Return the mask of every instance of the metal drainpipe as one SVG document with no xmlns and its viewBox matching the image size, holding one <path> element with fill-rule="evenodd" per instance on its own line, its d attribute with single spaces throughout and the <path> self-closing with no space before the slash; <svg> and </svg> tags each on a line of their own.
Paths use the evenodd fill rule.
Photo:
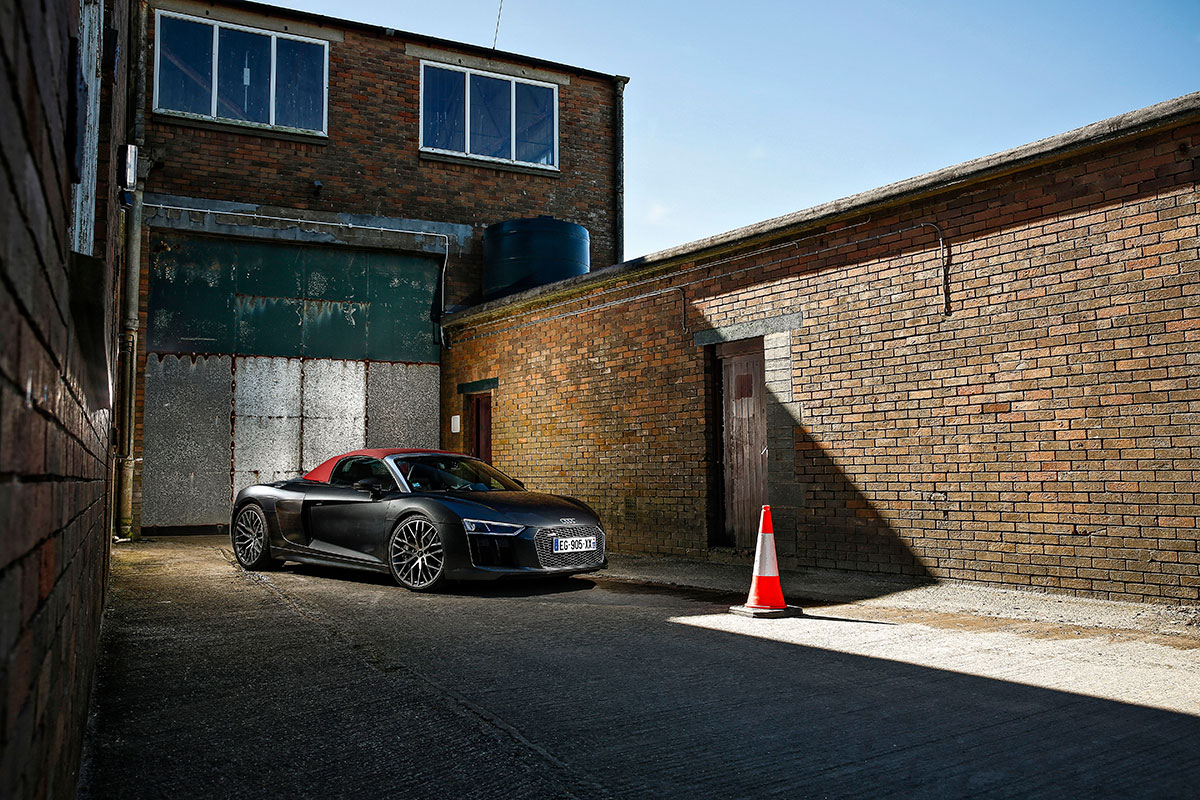
<svg viewBox="0 0 1200 800">
<path fill-rule="evenodd" d="M 624 117 L 623 100 L 624 90 L 629 78 L 621 76 L 614 76 L 615 99 L 614 104 L 614 115 L 615 185 L 614 246 L 615 263 L 623 263 L 624 259 L 624 140 L 623 123 Z"/>
<path fill-rule="evenodd" d="M 139 165 L 137 182 L 133 195 L 132 207 L 127 211 L 122 326 L 119 349 L 123 367 L 121 377 L 121 437 L 119 445 L 120 475 L 119 500 L 120 504 L 119 535 L 126 538 L 136 538 L 141 534 L 133 527 L 133 506 L 135 458 L 136 383 L 139 323 L 138 314 L 140 291 L 140 276 L 144 183 Z M 146 86 L 147 4 L 140 1 L 135 8 L 136 62 L 132 93 L 134 100 L 134 142 L 141 152 L 144 145 L 144 102 Z"/>
</svg>

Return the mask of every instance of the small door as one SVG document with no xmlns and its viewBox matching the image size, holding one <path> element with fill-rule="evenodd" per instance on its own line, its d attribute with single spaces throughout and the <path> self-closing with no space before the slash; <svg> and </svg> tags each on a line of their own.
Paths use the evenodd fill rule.
<svg viewBox="0 0 1200 800">
<path fill-rule="evenodd" d="M 486 393 L 470 395 L 471 409 L 471 454 L 490 464 L 492 460 L 491 433 L 491 393 Z"/>
<path fill-rule="evenodd" d="M 725 536 L 739 548 L 750 549 L 756 546 L 760 510 L 767 496 L 766 416 L 764 358 L 762 338 L 719 344 L 717 351 L 722 373 L 722 412 L 724 459 Z"/>
</svg>

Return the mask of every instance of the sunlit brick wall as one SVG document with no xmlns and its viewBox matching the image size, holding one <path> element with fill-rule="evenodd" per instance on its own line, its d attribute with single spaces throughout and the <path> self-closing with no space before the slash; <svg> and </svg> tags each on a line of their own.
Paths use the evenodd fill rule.
<svg viewBox="0 0 1200 800">
<path fill-rule="evenodd" d="M 1191 603 L 1200 598 L 1200 502 L 1200 271 L 1195 180 L 1200 128 L 1193 122 L 908 203 L 766 240 L 748 241 L 662 266 L 663 278 L 623 289 L 603 280 L 542 302 L 556 304 L 540 312 L 528 304 L 466 318 L 451 329 L 454 344 L 443 359 L 443 445 L 454 449 L 467 445 L 445 425 L 465 408 L 458 384 L 493 377 L 494 460 L 539 488 L 577 494 L 604 512 L 614 549 L 703 554 L 707 529 L 720 515 L 710 364 L 694 333 L 800 313 L 804 319 L 790 335 L 791 392 L 777 391 L 768 410 L 792 429 L 790 454 L 772 453 L 771 485 L 799 487 L 776 521 L 776 542 L 785 564 L 940 577 L 1132 600 Z M 945 315 L 943 265 L 936 232 L 937 225 L 948 248 L 950 315 Z M 624 299 L 629 302 L 569 316 L 565 313 Z M 633 266 L 620 274 L 627 283 L 638 276 Z"/>
</svg>

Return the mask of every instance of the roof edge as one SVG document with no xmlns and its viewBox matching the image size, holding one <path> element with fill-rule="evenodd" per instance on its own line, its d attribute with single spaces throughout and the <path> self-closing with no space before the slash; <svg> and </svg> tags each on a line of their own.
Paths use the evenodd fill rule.
<svg viewBox="0 0 1200 800">
<path fill-rule="evenodd" d="M 548 296 L 565 294 L 579 286 L 664 269 L 673 262 L 711 251 L 769 238 L 810 227 L 830 220 L 939 194 L 996 177 L 1063 159 L 1084 151 L 1172 126 L 1193 117 L 1200 118 L 1200 92 L 1195 92 L 1013 148 L 926 173 L 805 209 L 659 251 L 582 275 L 481 304 L 448 316 L 446 326 L 462 325 L 508 307 L 528 304 Z"/>
<path fill-rule="evenodd" d="M 286 16 L 330 27 L 367 31 L 384 36 L 396 36 L 422 43 L 460 50 L 474 55 L 497 59 L 506 59 L 538 66 L 553 70 L 624 82 L 629 82 L 628 77 L 487 47 L 428 35 L 377 24 L 339 18 L 302 10 L 277 6 L 252 0 L 200 0 L 211 6 L 233 8 L 273 17 Z"/>
</svg>

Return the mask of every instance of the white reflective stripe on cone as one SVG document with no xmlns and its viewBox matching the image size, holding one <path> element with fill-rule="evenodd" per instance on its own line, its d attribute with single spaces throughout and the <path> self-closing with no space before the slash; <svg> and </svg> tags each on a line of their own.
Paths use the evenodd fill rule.
<svg viewBox="0 0 1200 800">
<path fill-rule="evenodd" d="M 754 576 L 767 577 L 779 576 L 773 534 L 760 532 L 753 572 Z"/>
</svg>

